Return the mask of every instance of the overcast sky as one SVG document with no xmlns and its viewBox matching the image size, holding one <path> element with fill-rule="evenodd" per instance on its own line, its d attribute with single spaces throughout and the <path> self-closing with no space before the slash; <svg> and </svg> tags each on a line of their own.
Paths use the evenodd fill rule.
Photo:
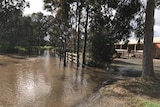
<svg viewBox="0 0 160 107">
<path fill-rule="evenodd" d="M 30 2 L 30 8 L 25 8 L 24 13 L 25 15 L 34 13 L 39 12 L 43 12 L 45 14 L 49 14 L 49 12 L 47 12 L 44 10 L 43 9 L 43 0 L 25 0 L 29 2 Z"/>
<path fill-rule="evenodd" d="M 159 36 L 160 38 L 160 10 L 157 10 L 156 8 L 155 15 L 155 21 L 154 32 L 155 30 L 154 34 L 155 36 Z"/>
<path fill-rule="evenodd" d="M 27 14 L 31 14 L 35 12 L 43 12 L 45 14 L 50 14 L 48 13 L 47 12 L 43 10 L 43 0 L 25 0 L 30 2 L 30 8 L 26 8 L 24 11 L 25 16 Z M 157 10 L 156 8 L 155 13 L 155 21 L 154 32 L 154 36 L 159 36 L 160 38 L 160 10 Z"/>
</svg>

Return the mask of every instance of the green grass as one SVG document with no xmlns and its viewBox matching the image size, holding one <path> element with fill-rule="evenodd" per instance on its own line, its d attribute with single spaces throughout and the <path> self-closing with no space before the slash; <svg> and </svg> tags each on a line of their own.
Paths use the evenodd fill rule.
<svg viewBox="0 0 160 107">
<path fill-rule="evenodd" d="M 148 100 L 141 100 L 137 98 L 132 98 L 134 99 L 131 99 L 130 105 L 134 106 L 135 107 L 160 107 L 160 103 L 153 102 Z"/>
<path fill-rule="evenodd" d="M 18 46 L 15 48 L 19 50 L 18 51 L 24 52 L 27 51 L 26 48 Z"/>
<path fill-rule="evenodd" d="M 53 49 L 55 47 L 49 46 L 40 46 L 39 48 L 43 50 L 48 49 Z"/>
</svg>

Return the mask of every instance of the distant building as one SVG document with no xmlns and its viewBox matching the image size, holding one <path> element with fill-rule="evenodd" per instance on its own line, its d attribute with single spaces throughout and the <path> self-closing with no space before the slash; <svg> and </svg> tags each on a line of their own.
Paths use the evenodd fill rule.
<svg viewBox="0 0 160 107">
<path fill-rule="evenodd" d="M 143 41 L 139 41 L 141 42 L 139 44 L 138 41 L 135 39 L 130 39 L 128 43 L 129 44 L 126 44 L 122 41 L 118 42 L 120 43 L 115 44 L 115 46 L 117 53 L 121 54 L 121 56 L 125 56 L 127 55 L 129 57 L 134 57 L 132 56 L 142 58 L 143 54 Z M 153 44 L 153 58 L 160 58 L 160 37 L 154 37 Z"/>
</svg>

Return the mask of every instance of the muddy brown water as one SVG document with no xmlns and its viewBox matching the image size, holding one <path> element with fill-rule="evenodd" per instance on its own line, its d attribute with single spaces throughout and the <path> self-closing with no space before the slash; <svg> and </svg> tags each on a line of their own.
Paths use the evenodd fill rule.
<svg viewBox="0 0 160 107">
<path fill-rule="evenodd" d="M 63 64 L 58 58 L 52 57 L 50 57 L 49 53 L 46 51 L 43 56 L 35 57 L 29 57 L 25 58 L 18 56 L 13 57 L 13 56 L 0 55 L 0 107 L 73 107 L 78 104 L 86 98 L 93 93 L 94 89 L 97 85 L 94 81 L 91 80 L 89 75 L 82 69 L 77 69 L 72 65 L 71 64 L 67 67 L 63 68 Z"/>
</svg>

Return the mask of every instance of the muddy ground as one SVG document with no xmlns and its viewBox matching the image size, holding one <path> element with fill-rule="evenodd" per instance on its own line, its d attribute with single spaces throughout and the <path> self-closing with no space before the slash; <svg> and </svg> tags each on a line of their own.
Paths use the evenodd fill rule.
<svg viewBox="0 0 160 107">
<path fill-rule="evenodd" d="M 156 59 L 154 59 L 154 67 L 156 79 L 150 80 L 152 79 L 146 80 L 144 80 L 140 77 L 139 72 L 143 71 L 142 70 L 142 59 L 134 59 L 132 58 L 128 59 L 124 59 L 120 58 L 114 60 L 110 71 L 107 72 L 109 72 L 112 74 L 113 74 L 110 79 L 111 80 L 115 81 L 110 83 L 112 84 L 108 84 L 106 79 L 102 76 L 101 78 L 100 75 L 98 80 L 103 81 L 102 83 L 102 87 L 95 93 L 91 96 L 84 102 L 77 107 L 142 107 L 142 105 L 141 104 L 133 103 L 133 99 L 141 100 L 145 100 L 160 104 L 160 60 Z M 132 73 L 126 73 L 130 75 L 128 76 L 126 76 L 123 71 L 128 72 L 132 72 Z M 133 74 L 134 71 L 138 73 L 138 75 Z M 160 107 L 158 106 L 152 106 L 155 107 Z M 103 80 L 100 79 L 104 78 L 103 79 Z"/>
</svg>

